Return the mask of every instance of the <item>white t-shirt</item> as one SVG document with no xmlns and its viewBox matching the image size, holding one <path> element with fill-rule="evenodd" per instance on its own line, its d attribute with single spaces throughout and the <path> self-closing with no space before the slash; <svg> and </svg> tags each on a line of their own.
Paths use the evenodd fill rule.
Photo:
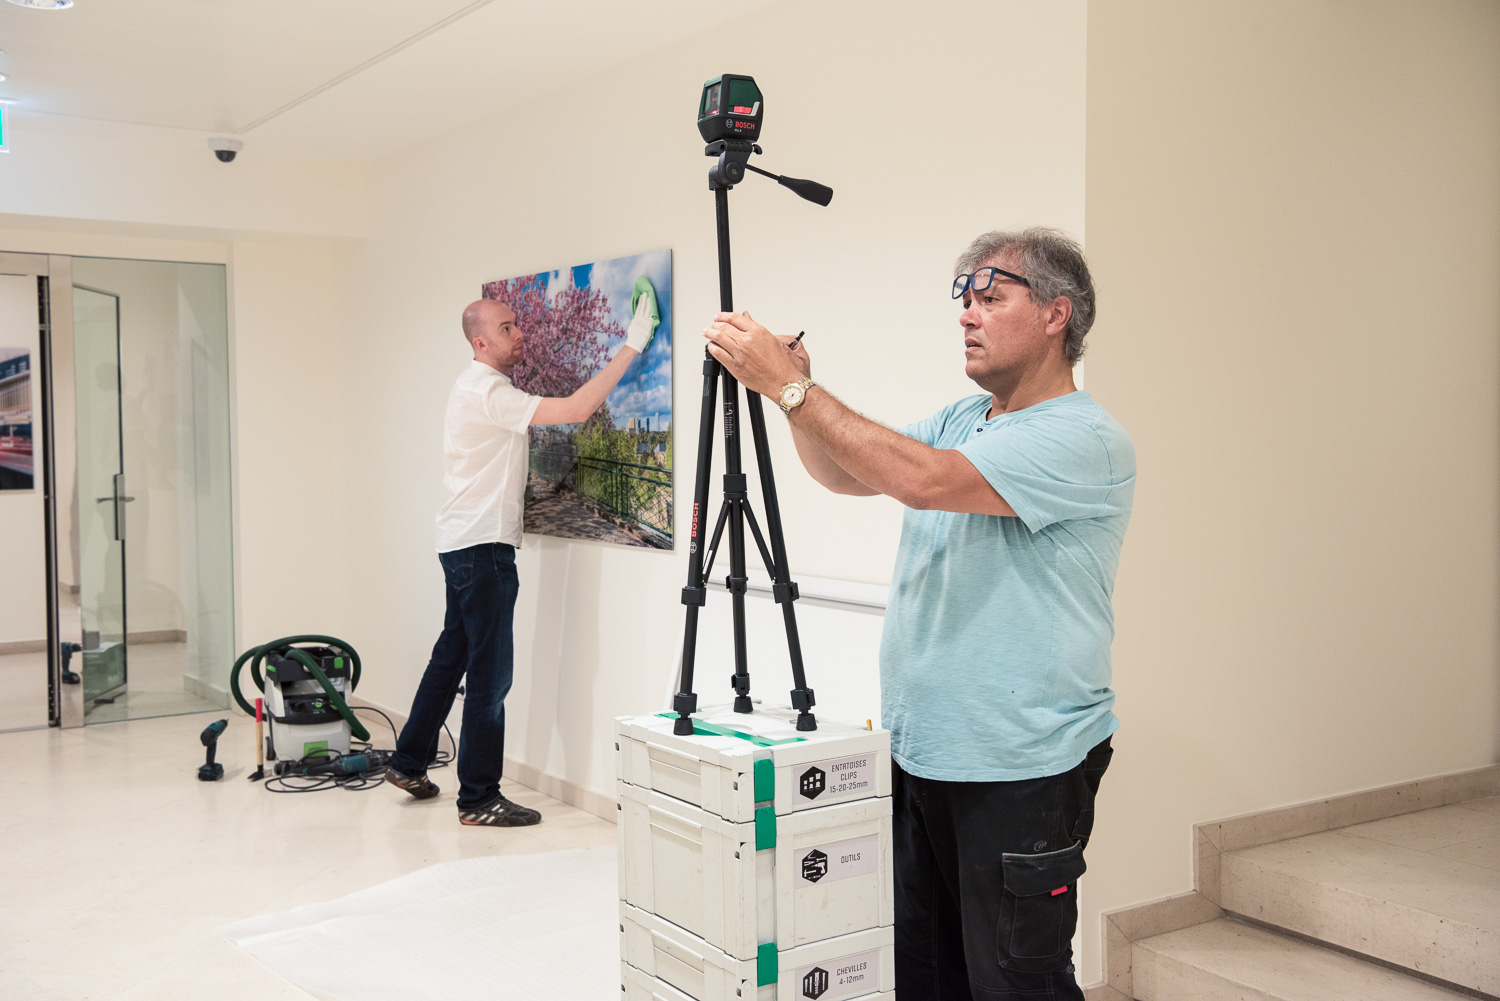
<svg viewBox="0 0 1500 1001">
<path fill-rule="evenodd" d="M 528 473 L 528 426 L 542 398 L 518 390 L 508 376 L 474 359 L 458 378 L 449 396 L 444 421 L 444 484 L 447 496 L 436 517 L 437 552 L 447 552 L 487 543 L 506 543 L 521 547 L 524 494 Z"/>
</svg>

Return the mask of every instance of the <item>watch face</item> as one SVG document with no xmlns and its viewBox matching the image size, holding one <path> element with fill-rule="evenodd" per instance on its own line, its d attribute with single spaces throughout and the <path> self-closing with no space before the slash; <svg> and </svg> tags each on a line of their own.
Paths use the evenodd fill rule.
<svg viewBox="0 0 1500 1001">
<path fill-rule="evenodd" d="M 781 397 L 783 405 L 790 408 L 798 405 L 802 400 L 805 392 L 801 386 L 793 384 L 784 388 Z"/>
</svg>

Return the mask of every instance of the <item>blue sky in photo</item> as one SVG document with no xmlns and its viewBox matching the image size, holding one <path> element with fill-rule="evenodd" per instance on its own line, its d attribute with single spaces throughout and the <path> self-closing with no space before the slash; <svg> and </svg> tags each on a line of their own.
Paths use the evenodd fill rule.
<svg viewBox="0 0 1500 1001">
<path fill-rule="evenodd" d="M 671 418 L 672 296 L 671 250 L 658 250 L 635 255 L 571 267 L 565 277 L 563 270 L 539 274 L 536 279 L 551 293 L 570 284 L 580 288 L 593 288 L 604 293 L 610 306 L 611 316 L 622 328 L 628 328 L 632 317 L 631 300 L 637 277 L 644 274 L 650 279 L 657 294 L 660 323 L 648 348 L 629 368 L 625 376 L 606 401 L 617 428 L 627 427 L 629 418 L 652 418 L 652 430 L 665 429 Z M 611 357 L 623 342 L 623 338 L 606 338 L 601 334 Z"/>
</svg>

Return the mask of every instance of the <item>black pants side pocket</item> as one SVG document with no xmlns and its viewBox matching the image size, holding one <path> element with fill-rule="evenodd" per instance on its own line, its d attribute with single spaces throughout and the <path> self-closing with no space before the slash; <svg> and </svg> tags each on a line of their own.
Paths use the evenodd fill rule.
<svg viewBox="0 0 1500 1001">
<path fill-rule="evenodd" d="M 1065 849 L 1038 854 L 1002 854 L 1004 888 L 997 939 L 1001 967 L 1024 972 L 1047 972 L 1065 967 L 1077 921 L 1077 880 L 1087 869 L 1083 857 L 1084 842 L 1080 841 Z"/>
</svg>

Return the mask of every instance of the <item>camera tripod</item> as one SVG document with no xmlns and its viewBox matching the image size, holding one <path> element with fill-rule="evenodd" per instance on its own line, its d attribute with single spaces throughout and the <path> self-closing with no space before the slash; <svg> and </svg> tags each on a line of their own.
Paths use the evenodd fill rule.
<svg viewBox="0 0 1500 1001">
<path fill-rule="evenodd" d="M 798 731 L 816 731 L 814 691 L 807 686 L 794 607 L 800 592 L 790 576 L 760 395 L 747 391 L 744 407 L 749 416 L 766 519 L 766 531 L 763 535 L 749 502 L 747 477 L 741 466 L 739 382 L 705 349 L 696 474 L 693 499 L 688 580 L 682 591 L 686 620 L 679 689 L 673 701 L 675 735 L 692 735 L 697 699 L 693 686 L 699 609 L 706 603 L 706 583 L 727 526 L 730 568 L 726 583 L 732 604 L 735 671 L 731 679 L 735 713 L 752 712 L 745 632 L 746 540 L 747 527 L 772 578 L 774 599 L 782 607 L 794 685 L 790 694 Z M 750 171 L 770 177 L 807 199 L 827 206 L 833 190 L 814 182 L 779 176 L 749 165 L 748 156 L 762 151 L 753 142 L 723 139 L 707 144 L 705 155 L 719 157 L 708 178 L 715 197 L 721 312 L 732 312 L 731 264 L 728 209 L 728 191 Z M 722 386 L 725 456 L 722 504 L 705 554 L 702 546 L 712 465 L 716 396 Z"/>
</svg>

